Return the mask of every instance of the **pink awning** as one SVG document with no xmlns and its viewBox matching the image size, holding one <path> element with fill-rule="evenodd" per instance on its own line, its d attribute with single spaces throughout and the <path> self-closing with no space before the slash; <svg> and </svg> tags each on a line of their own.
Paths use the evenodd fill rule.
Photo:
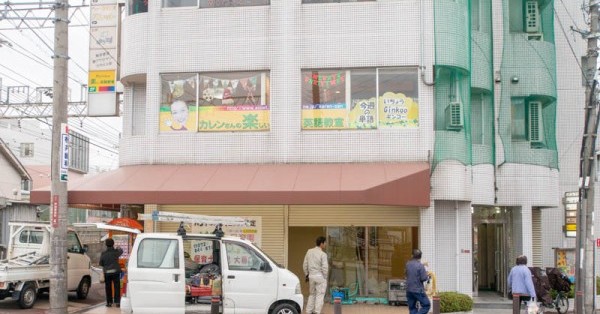
<svg viewBox="0 0 600 314">
<path fill-rule="evenodd" d="M 207 165 L 146 165 L 128 166 L 68 183 L 68 203 L 75 204 L 167 204 L 177 205 L 212 204 L 250 205 L 265 204 L 360 204 L 418 206 L 429 207 L 430 181 L 429 164 L 424 162 L 408 162 L 406 163 L 351 163 L 329 164 L 229 164 Z M 50 191 L 48 187 L 31 191 L 31 203 L 47 204 L 50 202 Z"/>
</svg>

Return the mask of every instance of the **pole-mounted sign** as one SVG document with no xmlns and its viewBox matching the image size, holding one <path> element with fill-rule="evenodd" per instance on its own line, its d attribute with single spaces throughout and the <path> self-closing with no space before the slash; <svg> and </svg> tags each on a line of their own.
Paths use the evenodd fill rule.
<svg viewBox="0 0 600 314">
<path fill-rule="evenodd" d="M 68 182 L 69 155 L 69 129 L 67 123 L 61 123 L 61 135 L 60 158 L 60 182 Z"/>
<path fill-rule="evenodd" d="M 565 210 L 565 222 L 564 229 L 566 237 L 576 237 L 577 229 L 577 215 L 579 207 L 579 192 L 578 191 L 574 192 L 565 192 L 565 196 L 563 198 L 563 203 Z"/>
</svg>

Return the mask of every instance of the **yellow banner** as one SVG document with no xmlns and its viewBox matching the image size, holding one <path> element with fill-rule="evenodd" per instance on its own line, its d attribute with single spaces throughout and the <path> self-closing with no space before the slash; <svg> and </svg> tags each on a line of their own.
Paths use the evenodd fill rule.
<svg viewBox="0 0 600 314">
<path fill-rule="evenodd" d="M 115 88 L 116 72 L 115 70 L 107 70 L 103 71 L 89 71 L 88 93 L 109 92 L 115 92 Z"/>
<path fill-rule="evenodd" d="M 338 104 L 321 104 L 317 105 L 303 106 L 302 113 L 302 129 L 310 130 L 331 129 L 348 129 L 348 111 L 346 108 L 346 104 L 340 103 Z"/>
<path fill-rule="evenodd" d="M 383 128 L 417 128 L 419 125 L 419 107 L 417 102 L 401 93 L 386 92 L 379 99 L 379 126 Z"/>
<path fill-rule="evenodd" d="M 238 105 L 236 106 L 199 106 L 199 112 L 198 131 L 253 131 L 270 130 L 270 111 L 268 106 L 252 105 Z"/>
</svg>

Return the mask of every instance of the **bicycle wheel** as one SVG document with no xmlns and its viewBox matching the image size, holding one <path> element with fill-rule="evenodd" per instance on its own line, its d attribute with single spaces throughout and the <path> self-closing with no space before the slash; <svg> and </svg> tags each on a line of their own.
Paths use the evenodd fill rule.
<svg viewBox="0 0 600 314">
<path fill-rule="evenodd" d="M 566 314 L 569 308 L 569 302 L 568 298 L 564 295 L 563 294 L 559 294 L 556 298 L 555 303 L 555 305 L 554 303 L 556 309 L 559 314 Z"/>
</svg>

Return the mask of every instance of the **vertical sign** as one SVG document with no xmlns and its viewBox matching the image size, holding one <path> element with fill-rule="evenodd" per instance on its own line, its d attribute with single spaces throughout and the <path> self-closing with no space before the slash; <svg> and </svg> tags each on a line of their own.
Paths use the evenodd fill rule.
<svg viewBox="0 0 600 314">
<path fill-rule="evenodd" d="M 69 155 L 69 132 L 68 125 L 64 123 L 61 123 L 61 135 L 60 158 L 60 182 L 68 182 Z"/>
<path fill-rule="evenodd" d="M 92 0 L 90 7 L 90 20 L 89 63 L 88 86 L 88 116 L 114 116 L 118 114 L 116 88 L 118 64 L 118 33 L 119 9 L 117 0 Z"/>
<path fill-rule="evenodd" d="M 565 192 L 565 196 L 563 198 L 563 203 L 565 211 L 565 222 L 564 229 L 566 237 L 576 237 L 577 227 L 577 216 L 579 204 L 579 192 Z"/>
<path fill-rule="evenodd" d="M 59 200 L 59 196 L 57 195 L 53 195 L 52 205 L 51 210 L 51 224 L 53 228 L 57 228 L 58 226 L 58 214 Z"/>
</svg>

